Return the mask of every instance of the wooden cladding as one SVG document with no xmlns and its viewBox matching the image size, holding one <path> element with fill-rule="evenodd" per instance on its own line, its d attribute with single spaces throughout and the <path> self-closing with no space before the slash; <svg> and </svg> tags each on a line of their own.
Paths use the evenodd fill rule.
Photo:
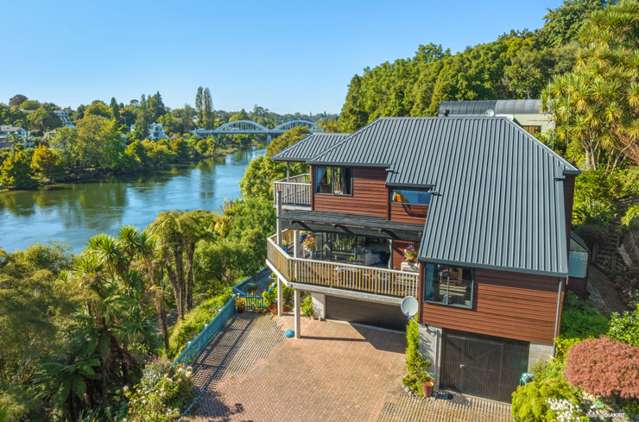
<svg viewBox="0 0 639 422">
<path fill-rule="evenodd" d="M 467 309 L 428 303 L 424 303 L 422 309 L 422 318 L 424 323 L 444 328 L 551 345 L 554 339 L 555 323 L 559 278 L 477 269 L 475 273 L 475 303 L 472 309 Z"/>
<path fill-rule="evenodd" d="M 423 224 L 425 223 L 425 219 L 427 214 L 428 206 L 426 205 L 404 204 L 396 202 L 391 202 L 390 205 L 391 216 L 390 220 L 404 223 Z"/>
<path fill-rule="evenodd" d="M 387 189 L 385 185 L 386 173 L 385 169 L 379 168 L 370 168 L 354 167 L 352 170 L 352 195 L 337 195 L 313 193 L 313 211 L 339 212 L 343 213 L 367 215 L 387 218 L 388 214 L 388 196 Z"/>
</svg>

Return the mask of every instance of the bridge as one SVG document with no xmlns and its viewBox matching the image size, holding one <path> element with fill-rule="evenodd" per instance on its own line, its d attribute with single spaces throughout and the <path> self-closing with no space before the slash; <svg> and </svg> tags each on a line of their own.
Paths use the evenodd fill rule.
<svg viewBox="0 0 639 422">
<path fill-rule="evenodd" d="M 238 120 L 225 123 L 214 129 L 197 128 L 193 132 L 196 136 L 200 137 L 219 134 L 231 135 L 236 134 L 264 134 L 270 137 L 279 135 L 290 129 L 297 127 L 308 127 L 311 132 L 320 132 L 321 128 L 312 121 L 300 119 L 295 119 L 281 124 L 273 128 L 268 128 L 260 124 L 250 120 Z"/>
</svg>

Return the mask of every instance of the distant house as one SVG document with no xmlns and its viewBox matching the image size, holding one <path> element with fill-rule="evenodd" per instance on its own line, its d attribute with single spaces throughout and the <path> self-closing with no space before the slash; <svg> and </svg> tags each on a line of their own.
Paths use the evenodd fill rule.
<svg viewBox="0 0 639 422">
<path fill-rule="evenodd" d="M 468 116 L 473 115 L 496 116 L 506 117 L 514 121 L 527 131 L 533 135 L 537 135 L 550 129 L 554 128 L 554 122 L 551 114 L 542 110 L 542 104 L 540 99 L 535 99 L 515 100 L 510 99 L 506 100 L 488 100 L 466 101 L 445 101 L 440 104 L 438 112 L 438 116 Z"/>
<path fill-rule="evenodd" d="M 148 131 L 148 139 L 155 140 L 163 139 L 167 139 L 168 137 L 165 132 L 161 123 L 154 123 L 156 122 L 149 124 Z"/>
<path fill-rule="evenodd" d="M 285 285 L 294 290 L 295 335 L 300 336 L 300 292 L 309 292 L 317 316 L 400 330 L 407 324 L 399 304 L 408 303 L 420 324 L 421 347 L 433 364 L 436 386 L 509 402 L 522 374 L 531 370 L 537 361 L 552 357 L 554 340 L 559 334 L 563 300 L 568 289 L 584 292 L 588 253 L 570 233 L 575 177 L 580 171 L 525 130 L 524 122 L 545 128 L 546 121 L 539 118 L 539 102 L 493 102 L 446 102 L 438 118 L 381 118 L 352 134 L 314 134 L 274 156 L 273 161 L 304 163 L 310 173 L 291 176 L 276 182 L 277 231 L 267 242 L 267 265 L 278 278 L 278 287 Z"/>
<path fill-rule="evenodd" d="M 13 136 L 21 140 L 25 140 L 28 138 L 29 132 L 21 127 L 9 125 L 0 125 L 0 148 L 7 148 L 10 144 L 10 137 Z"/>
<path fill-rule="evenodd" d="M 59 109 L 61 110 L 55 110 L 54 113 L 59 119 L 62 123 L 64 127 L 73 128 L 75 128 L 75 126 L 69 117 L 68 113 L 64 110 Z"/>
</svg>

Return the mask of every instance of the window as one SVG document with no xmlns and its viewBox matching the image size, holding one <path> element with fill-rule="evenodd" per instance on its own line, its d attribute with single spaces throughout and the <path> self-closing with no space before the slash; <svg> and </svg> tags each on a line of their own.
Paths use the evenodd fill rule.
<svg viewBox="0 0 639 422">
<path fill-rule="evenodd" d="M 352 190 L 351 185 L 352 180 L 351 173 L 351 169 L 346 167 L 318 166 L 315 172 L 315 192 L 336 195 L 350 195 Z"/>
<path fill-rule="evenodd" d="M 394 189 L 391 197 L 393 202 L 412 205 L 429 205 L 431 198 L 431 192 L 421 190 L 399 189 Z"/>
<path fill-rule="evenodd" d="M 541 126 L 535 125 L 523 125 L 522 128 L 532 135 L 535 136 L 540 134 L 541 132 Z"/>
<path fill-rule="evenodd" d="M 426 284 L 425 289 L 425 301 L 440 304 L 472 308 L 473 304 L 474 286 L 473 273 L 471 269 L 437 264 L 427 264 L 425 271 Z"/>
</svg>

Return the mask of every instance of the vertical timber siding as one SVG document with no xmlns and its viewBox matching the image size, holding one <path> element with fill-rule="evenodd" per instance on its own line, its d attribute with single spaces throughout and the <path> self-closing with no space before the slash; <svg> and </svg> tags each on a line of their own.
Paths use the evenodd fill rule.
<svg viewBox="0 0 639 422">
<path fill-rule="evenodd" d="M 313 193 L 313 210 L 318 211 L 339 212 L 343 213 L 375 216 L 387 218 L 388 212 L 388 193 L 385 185 L 386 175 L 385 169 L 379 168 L 372 168 L 354 167 L 352 170 L 352 195 L 347 196 L 343 196 Z"/>
<path fill-rule="evenodd" d="M 422 309 L 422 318 L 425 323 L 444 328 L 551 345 L 554 339 L 555 322 L 559 279 L 552 277 L 478 269 L 475 272 L 475 304 L 473 309 L 468 309 L 428 303 L 424 303 Z"/>
</svg>

